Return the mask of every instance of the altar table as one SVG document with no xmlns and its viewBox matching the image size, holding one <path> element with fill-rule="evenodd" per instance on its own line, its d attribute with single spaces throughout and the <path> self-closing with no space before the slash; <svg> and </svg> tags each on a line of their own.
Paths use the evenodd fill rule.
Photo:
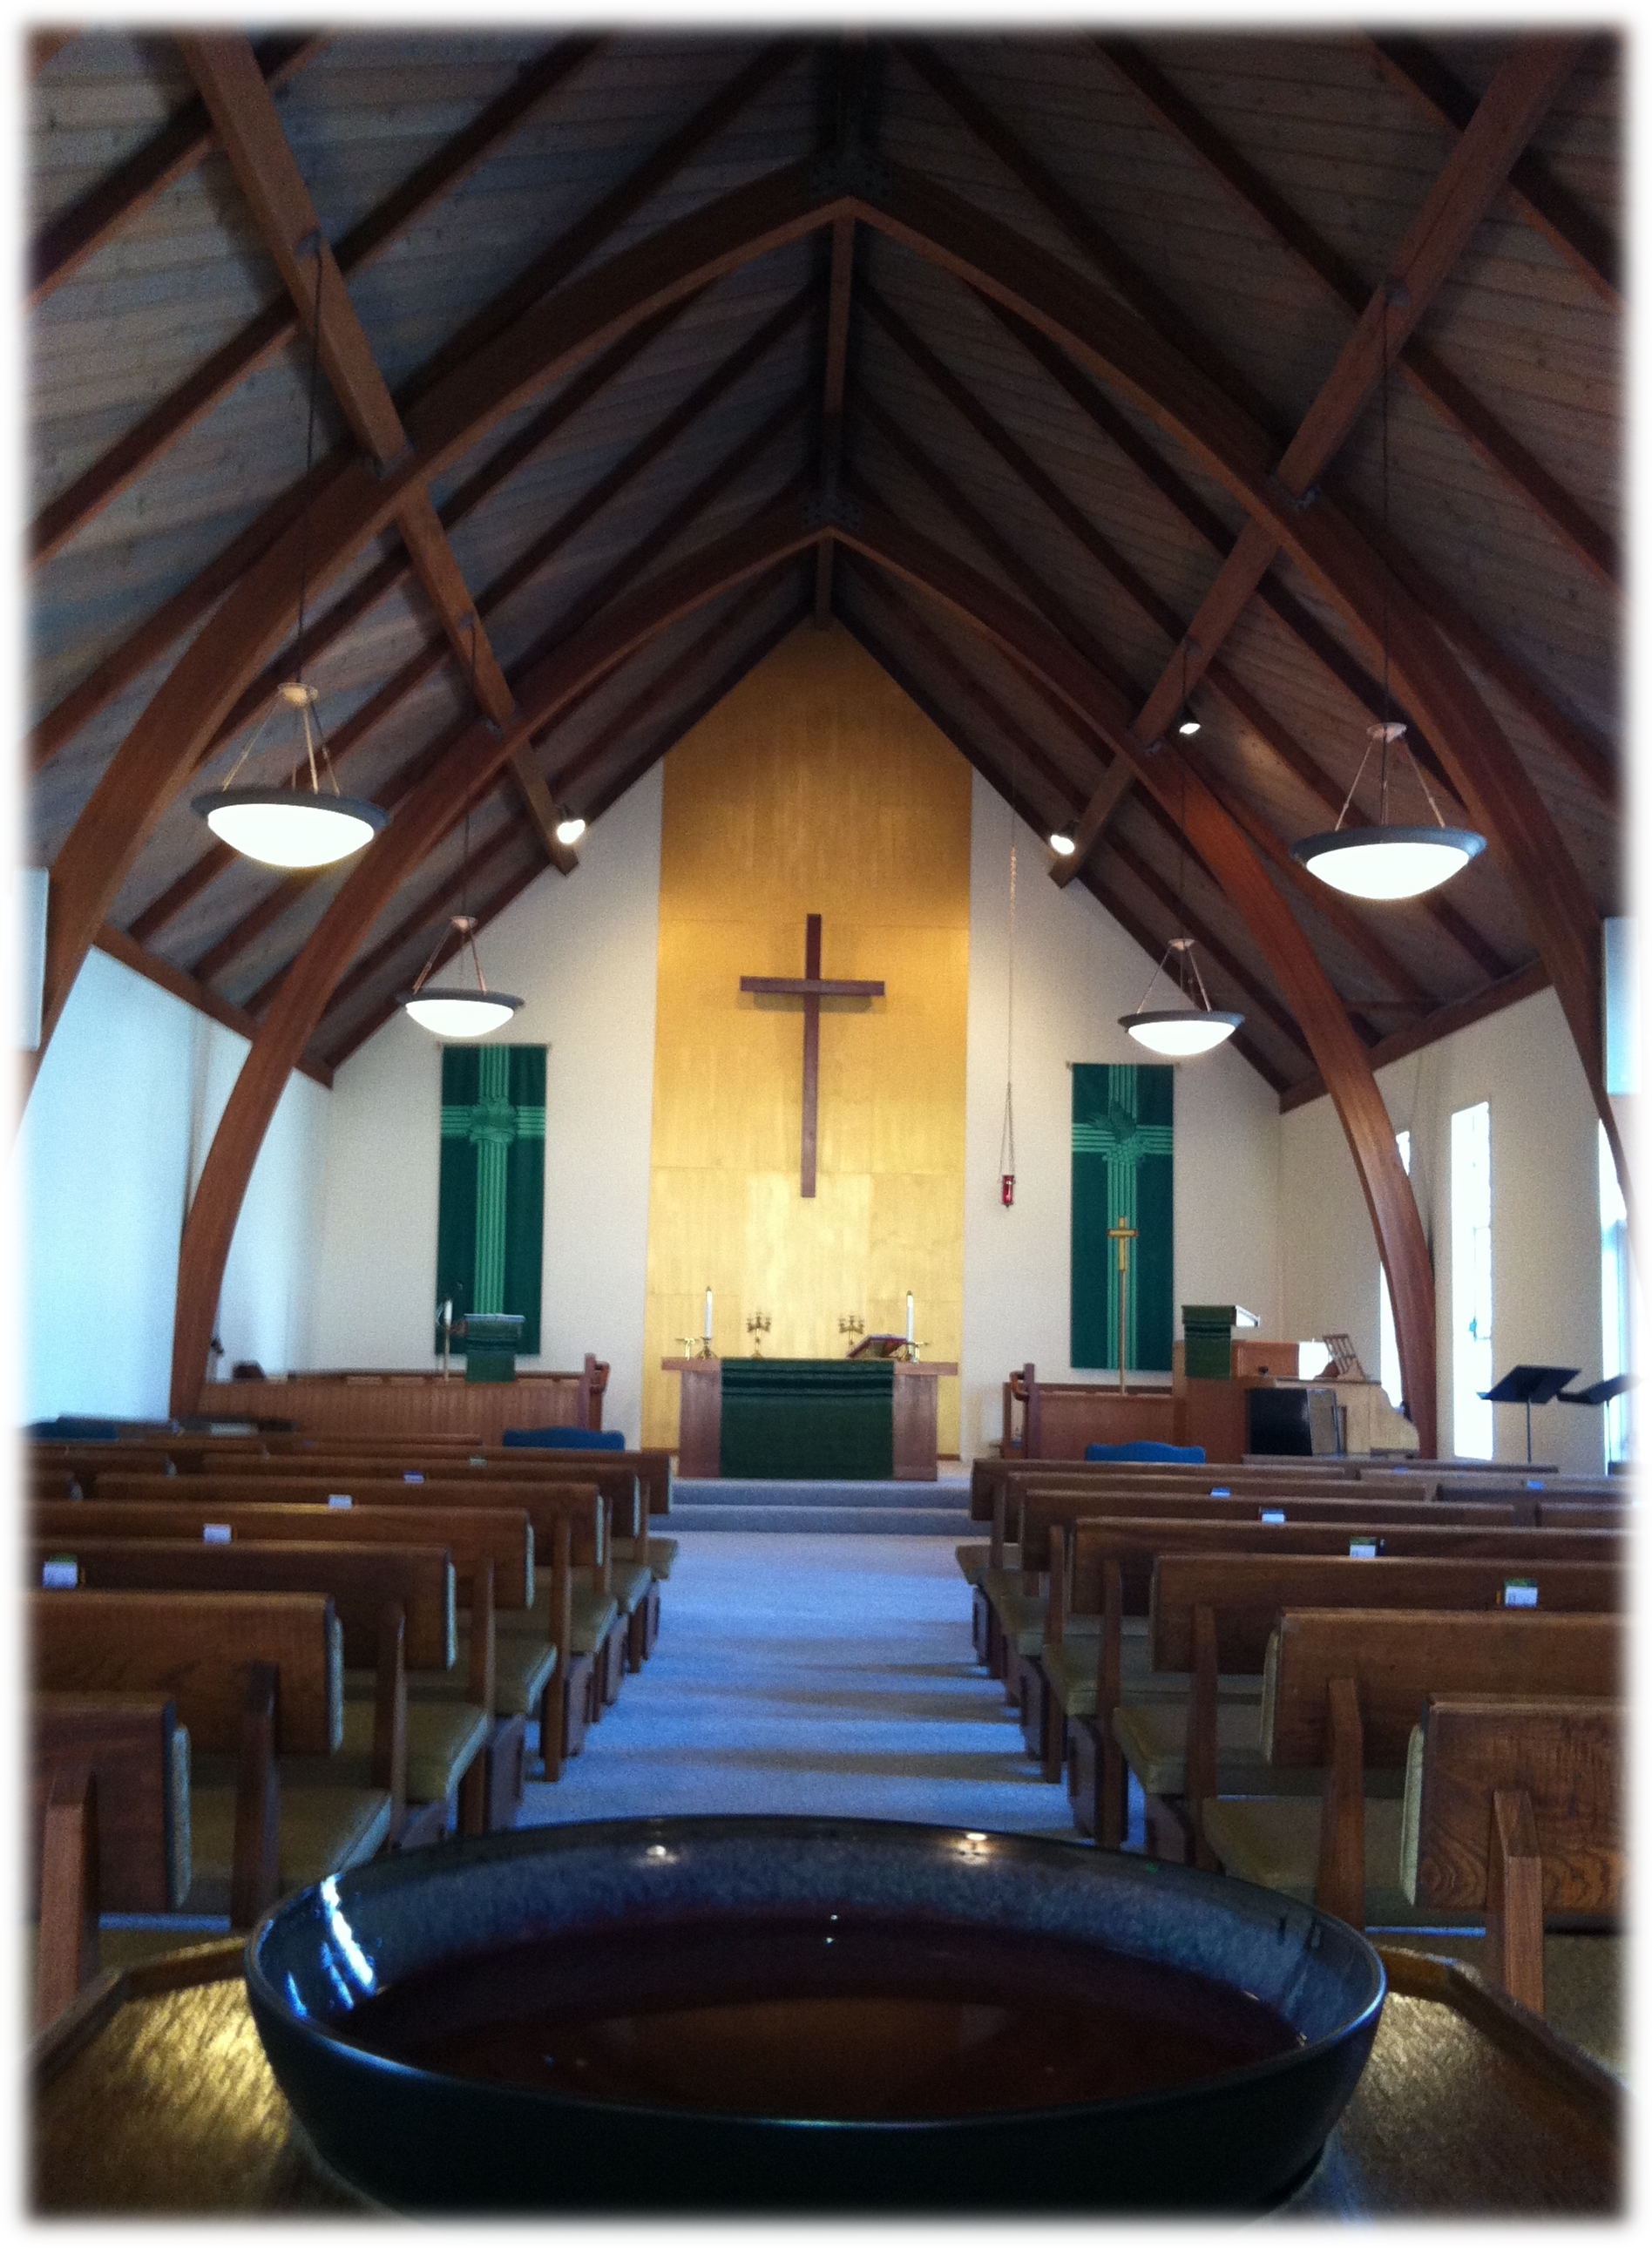
<svg viewBox="0 0 1652 2248">
<path fill-rule="evenodd" d="M 936 1480 L 937 1381 L 957 1373 L 956 1362 L 877 1360 L 667 1359 L 661 1364 L 682 1377 L 677 1473 L 684 1477 L 760 1477 L 784 1480 Z"/>
</svg>

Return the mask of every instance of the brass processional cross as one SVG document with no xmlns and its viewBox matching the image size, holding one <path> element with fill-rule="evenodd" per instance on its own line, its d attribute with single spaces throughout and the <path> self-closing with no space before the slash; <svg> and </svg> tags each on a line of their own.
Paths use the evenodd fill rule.
<svg viewBox="0 0 1652 2248">
<path fill-rule="evenodd" d="M 1126 1386 L 1126 1340 L 1129 1242 L 1138 1237 L 1138 1230 L 1121 1217 L 1108 1230 L 1108 1237 L 1118 1243 L 1118 1386 L 1122 1392 Z"/>
<path fill-rule="evenodd" d="M 801 998 L 804 1021 L 801 1197 L 816 1197 L 819 1057 L 820 1004 L 823 999 L 869 999 L 885 996 L 883 981 L 823 979 L 820 975 L 821 915 L 811 913 L 805 919 L 805 970 L 802 978 L 742 977 L 740 991 L 763 996 Z"/>
</svg>

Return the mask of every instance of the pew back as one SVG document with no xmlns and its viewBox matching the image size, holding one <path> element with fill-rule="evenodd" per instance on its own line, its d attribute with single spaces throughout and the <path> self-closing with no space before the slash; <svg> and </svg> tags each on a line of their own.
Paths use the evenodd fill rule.
<svg viewBox="0 0 1652 2248">
<path fill-rule="evenodd" d="M 188 1734 L 176 1727 L 174 1703 L 168 1696 L 45 1692 L 30 1697 L 31 1782 L 25 1866 L 30 1912 L 38 1915 L 43 1834 L 52 1775 L 61 1768 L 80 1768 L 91 1772 L 96 1792 L 98 1896 L 102 1911 L 160 1915 L 178 1909 L 189 1886 L 188 1859 L 175 1813 L 188 1799 Z"/>
<path fill-rule="evenodd" d="M 1329 1694 L 1333 1681 L 1351 1681 L 1357 1698 L 1366 1767 L 1400 1767 L 1429 1694 L 1531 1699 L 1555 1696 L 1618 1699 L 1621 1689 L 1624 1627 L 1618 1616 L 1543 1614 L 1539 1611 L 1435 1612 L 1333 1609 L 1285 1611 L 1270 1641 L 1263 1673 L 1262 1742 L 1268 1761 L 1283 1767 L 1313 1767 L 1326 1758 Z"/>
<path fill-rule="evenodd" d="M 1025 1573 L 1049 1568 L 1049 1527 L 1113 1518 L 1219 1521 L 1267 1529 L 1318 1525 L 1341 1528 L 1350 1539 L 1361 1529 L 1380 1530 L 1386 1526 L 1481 1527 L 1512 1526 L 1514 1511 L 1508 1507 L 1395 1499 L 1298 1498 L 1274 1493 L 1265 1498 L 1162 1497 L 1135 1492 L 1102 1498 L 1090 1493 L 1028 1491 L 1022 1498 L 1018 1518 L 1006 1520 L 1005 1537 L 1013 1537 L 1018 1525 L 1021 1567 Z M 1265 1515 L 1282 1515 L 1280 1523 L 1265 1521 Z"/>
<path fill-rule="evenodd" d="M 167 1695 L 198 1751 L 234 1754 L 240 1751 L 248 1670 L 255 1663 L 269 1664 L 278 1672 L 276 1744 L 283 1754 L 328 1754 L 340 1746 L 343 1735 L 342 1649 L 332 1601 L 320 1595 L 79 1590 L 32 1593 L 28 1598 L 31 1681 L 38 1691 Z"/>
</svg>

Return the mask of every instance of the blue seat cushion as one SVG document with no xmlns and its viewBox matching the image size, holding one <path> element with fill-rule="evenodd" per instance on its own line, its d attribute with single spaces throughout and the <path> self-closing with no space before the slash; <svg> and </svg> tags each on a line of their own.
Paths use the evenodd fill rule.
<svg viewBox="0 0 1652 2248">
<path fill-rule="evenodd" d="M 1093 1443 L 1086 1447 L 1086 1462 L 1160 1463 L 1197 1465 L 1205 1462 L 1206 1455 L 1203 1446 L 1178 1446 L 1156 1440 L 1141 1439 L 1117 1444 Z"/>
<path fill-rule="evenodd" d="M 114 1420 L 62 1414 L 53 1420 L 36 1422 L 25 1428 L 24 1436 L 43 1440 L 114 1442 L 120 1436 L 120 1424 Z"/>
<path fill-rule="evenodd" d="M 617 1430 L 592 1430 L 572 1426 L 556 1426 L 537 1429 L 506 1429 L 503 1433 L 504 1445 L 514 1448 L 559 1448 L 624 1451 L 627 1446 L 623 1433 Z"/>
</svg>

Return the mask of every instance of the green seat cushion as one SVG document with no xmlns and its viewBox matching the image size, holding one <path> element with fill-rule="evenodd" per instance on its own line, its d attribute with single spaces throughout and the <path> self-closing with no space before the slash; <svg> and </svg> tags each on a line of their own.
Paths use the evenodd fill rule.
<svg viewBox="0 0 1652 2248">
<path fill-rule="evenodd" d="M 442 1800 L 452 1792 L 486 1741 L 490 1727 L 489 1715 L 463 1699 L 409 1700 L 407 1715 L 407 1798 L 411 1802 Z M 346 1703 L 344 1763 L 353 1778 L 370 1772 L 375 1710 L 371 1702 Z"/>
<path fill-rule="evenodd" d="M 1204 1801 L 1202 1821 L 1206 1839 L 1230 1874 L 1312 1903 L 1316 1881 L 1322 1806 L 1317 1791 L 1311 1796 L 1219 1796 Z M 1403 1801 L 1394 1796 L 1366 1798 L 1364 1820 L 1367 1924 L 1429 1925 L 1439 1914 L 1416 1908 L 1404 1894 L 1400 1878 Z"/>
<path fill-rule="evenodd" d="M 1187 1703 L 1184 1696 L 1166 1700 L 1126 1700 L 1113 1714 L 1113 1732 L 1126 1761 L 1147 1793 L 1169 1797 L 1182 1796 L 1186 1788 Z M 1218 1701 L 1217 1715 L 1217 1790 L 1224 1794 L 1265 1789 L 1275 1792 L 1319 1794 L 1320 1781 L 1318 1772 L 1271 1771 L 1262 1752 L 1258 1700 Z"/>
<path fill-rule="evenodd" d="M 679 1551 L 679 1540 L 649 1532 L 648 1540 L 649 1567 L 655 1578 L 661 1581 L 669 1576 Z M 613 1552 L 616 1562 L 620 1559 L 634 1560 L 638 1558 L 638 1541 L 616 1537 L 613 1541 Z"/>
<path fill-rule="evenodd" d="M 971 1542 L 959 1545 L 955 1549 L 955 1557 L 964 1579 L 972 1585 L 979 1585 L 987 1567 L 991 1551 L 990 1544 Z"/>
<path fill-rule="evenodd" d="M 614 1561 L 611 1576 L 611 1590 L 620 1612 L 628 1617 L 641 1605 L 652 1590 L 655 1580 L 651 1568 L 640 1563 L 623 1561 L 617 1555 Z"/>
<path fill-rule="evenodd" d="M 280 1759 L 279 1885 L 283 1892 L 305 1887 L 374 1856 L 383 1845 L 390 1832 L 391 1799 L 387 1791 L 333 1779 L 332 1770 L 340 1758 L 298 1757 Z M 195 1878 L 188 1900 L 191 1911 L 220 1912 L 228 1910 L 233 1848 L 236 1790 L 234 1784 L 203 1783 L 197 1771 L 192 1790 L 191 1834 Z M 214 1758 L 215 1765 L 234 1761 Z"/>
<path fill-rule="evenodd" d="M 571 1652 L 576 1655 L 593 1655 L 605 1641 L 618 1618 L 618 1606 L 612 1594 L 603 1596 L 592 1590 L 575 1588 L 572 1595 Z"/>
<path fill-rule="evenodd" d="M 988 1570 L 981 1584 L 997 1615 L 1005 1641 L 1020 1655 L 1036 1657 L 1041 1653 L 1048 1602 L 1044 1595 L 1023 1591 L 1019 1572 Z"/>
<path fill-rule="evenodd" d="M 495 1635 L 495 1716 L 537 1715 L 540 1697 L 556 1667 L 557 1649 L 541 1635 Z M 460 1643 L 460 1660 L 447 1672 L 408 1671 L 408 1689 L 410 1708 L 417 1702 L 466 1702 L 470 1695 L 468 1635 Z M 372 1672 L 353 1671 L 346 1674 L 346 1696 L 371 1703 L 376 1687 Z"/>
</svg>

